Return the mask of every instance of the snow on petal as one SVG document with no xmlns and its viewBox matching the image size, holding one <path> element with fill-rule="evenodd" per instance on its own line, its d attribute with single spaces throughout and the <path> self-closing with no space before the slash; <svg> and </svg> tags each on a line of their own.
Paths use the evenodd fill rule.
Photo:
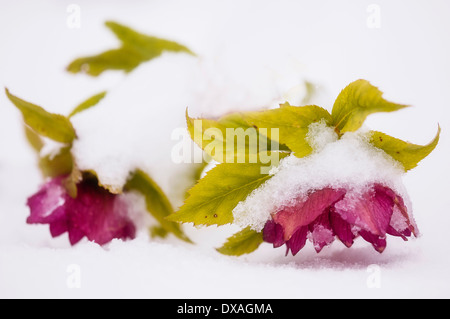
<svg viewBox="0 0 450 319">
<path fill-rule="evenodd" d="M 350 193 L 341 201 L 335 205 L 336 212 L 346 221 L 351 224 L 355 225 L 369 231 L 373 234 L 379 236 L 384 236 L 392 216 L 394 202 L 389 189 L 376 183 L 373 187 L 366 191 L 360 196 Z"/>
<path fill-rule="evenodd" d="M 297 204 L 283 208 L 284 209 L 274 214 L 273 219 L 276 223 L 282 225 L 284 232 L 284 239 L 287 240 L 301 227 L 309 224 L 313 221 L 326 210 L 345 195 L 345 191 L 341 189 L 336 190 L 331 188 L 327 188 L 314 191 L 304 201 L 299 200 Z"/>
<path fill-rule="evenodd" d="M 62 184 L 63 177 L 59 177 L 48 180 L 37 193 L 28 198 L 27 203 L 30 209 L 30 215 L 27 219 L 27 223 L 49 223 L 58 219 L 62 212 L 56 209 L 62 205 L 63 205 L 68 196 L 64 187 Z"/>
</svg>

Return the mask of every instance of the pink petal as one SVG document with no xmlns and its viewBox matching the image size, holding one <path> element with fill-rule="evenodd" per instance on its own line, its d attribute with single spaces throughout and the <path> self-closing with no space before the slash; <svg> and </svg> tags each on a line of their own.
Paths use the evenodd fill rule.
<svg viewBox="0 0 450 319">
<path fill-rule="evenodd" d="M 402 238 L 403 240 L 407 241 L 407 237 L 410 237 L 412 233 L 411 232 L 409 228 L 407 228 L 401 231 L 399 231 L 394 228 L 390 225 L 389 224 L 387 231 L 387 233 L 393 236 L 397 236 Z"/>
<path fill-rule="evenodd" d="M 330 209 L 330 221 L 333 231 L 338 238 L 346 247 L 350 247 L 353 245 L 355 236 L 352 231 L 351 229 L 351 225 L 340 217 L 340 215 L 335 212 L 334 209 Z"/>
<path fill-rule="evenodd" d="M 307 238 L 308 227 L 307 226 L 303 226 L 294 233 L 291 237 L 286 243 L 287 249 L 286 254 L 286 256 L 289 251 L 290 248 L 291 251 L 294 256 L 305 246 Z"/>
<path fill-rule="evenodd" d="M 73 245 L 74 245 L 80 241 L 85 235 L 85 233 L 76 227 L 70 227 L 70 225 L 68 230 L 69 240 L 72 246 Z"/>
<path fill-rule="evenodd" d="M 78 186 L 78 193 L 77 198 L 68 200 L 66 206 L 68 214 L 69 224 L 69 236 L 72 242 L 79 242 L 81 234 L 85 235 L 88 239 L 102 245 L 116 238 L 124 239 L 129 238 L 134 238 L 135 234 L 135 226 L 127 215 L 127 208 L 118 195 L 112 194 L 97 185 L 96 181 L 83 181 Z"/>
<path fill-rule="evenodd" d="M 317 217 L 323 213 L 325 209 L 331 206 L 336 202 L 343 198 L 345 194 L 345 190 L 340 189 L 336 190 L 331 188 L 325 188 L 323 189 L 314 191 L 308 195 L 307 199 L 304 201 L 299 200 L 295 205 L 285 208 L 278 212 L 273 216 L 273 220 L 278 224 L 280 224 L 283 228 L 285 240 L 289 240 L 291 237 L 300 227 L 305 226 L 314 221 Z"/>
<path fill-rule="evenodd" d="M 335 205 L 335 209 L 345 221 L 368 231 L 377 236 L 385 236 L 393 211 L 394 201 L 392 197 L 392 190 L 379 184 L 375 184 L 372 189 L 367 191 L 357 198 L 350 196 L 346 198 Z"/>
<path fill-rule="evenodd" d="M 97 181 L 93 180 L 84 180 L 77 185 L 77 197 L 73 198 L 68 195 L 62 183 L 64 177 L 58 177 L 50 180 L 42 186 L 40 190 L 28 199 L 27 203 L 30 209 L 30 215 L 27 219 L 27 223 L 36 223 L 49 224 L 52 237 L 58 236 L 67 231 L 71 245 L 78 243 L 85 235 L 90 241 L 94 241 L 101 245 L 105 244 L 115 238 L 126 239 L 135 237 L 135 226 L 128 216 L 127 206 L 122 200 L 120 195 L 111 194 L 106 190 L 98 185 Z"/>
<path fill-rule="evenodd" d="M 378 236 L 373 234 L 370 232 L 363 230 L 362 229 L 359 233 L 366 241 L 370 242 L 375 249 L 376 250 L 380 253 L 382 253 L 386 247 L 386 239 L 383 237 Z"/>
<path fill-rule="evenodd" d="M 275 249 L 276 248 L 282 246 L 285 242 L 283 238 L 283 230 L 281 225 L 277 224 L 272 220 L 270 220 L 266 222 L 266 223 L 263 230 L 263 239 L 265 242 L 272 243 Z"/>
<path fill-rule="evenodd" d="M 409 237 L 412 232 L 417 238 L 418 234 L 418 230 L 413 218 L 408 214 L 408 210 L 401 196 L 399 196 L 394 193 L 392 195 L 394 202 L 394 210 L 391 218 L 390 225 L 392 235 L 399 236 L 395 234 L 398 234 L 405 239 L 404 236 Z"/>
<path fill-rule="evenodd" d="M 62 234 L 67 231 L 68 231 L 68 221 L 66 216 L 65 207 L 64 205 L 59 207 L 52 213 L 60 217 L 56 219 L 49 223 L 50 227 L 50 232 L 52 236 L 52 237 L 56 237 Z"/>
<path fill-rule="evenodd" d="M 27 223 L 31 224 L 36 223 L 50 223 L 62 217 L 63 213 L 59 211 L 55 215 L 54 213 L 65 201 L 68 196 L 64 187 L 62 184 L 63 177 L 60 177 L 51 179 L 41 187 L 37 193 L 27 199 L 27 204 L 30 209 L 30 215 L 27 219 Z"/>
<path fill-rule="evenodd" d="M 315 221 L 308 226 L 309 230 L 311 234 L 311 239 L 315 248 L 316 252 L 320 252 L 324 246 L 328 245 L 334 241 L 334 235 L 329 219 L 329 213 L 324 213 L 317 217 Z"/>
</svg>

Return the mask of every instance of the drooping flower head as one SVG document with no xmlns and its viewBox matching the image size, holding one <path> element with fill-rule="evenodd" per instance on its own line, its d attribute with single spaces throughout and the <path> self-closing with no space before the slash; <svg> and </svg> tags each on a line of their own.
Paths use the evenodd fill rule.
<svg viewBox="0 0 450 319">
<path fill-rule="evenodd" d="M 78 137 L 70 119 L 75 115 L 92 107 L 105 97 L 105 92 L 95 95 L 79 105 L 67 116 L 51 113 L 39 106 L 23 100 L 13 95 L 6 88 L 6 95 L 15 106 L 22 112 L 26 126 L 26 137 L 37 153 L 39 166 L 46 181 L 35 194 L 28 198 L 27 204 L 30 210 L 30 214 L 26 222 L 30 224 L 49 224 L 51 236 L 55 237 L 67 232 L 71 245 L 77 244 L 84 237 L 93 242 L 103 245 L 114 239 L 134 239 L 138 226 L 130 215 L 134 208 L 130 202 L 124 199 L 126 193 L 132 191 L 140 193 L 146 200 L 146 211 L 154 217 L 157 225 L 150 229 L 152 236 L 165 236 L 170 233 L 183 240 L 190 241 L 176 224 L 165 220 L 165 217 L 173 212 L 173 207 L 161 188 L 143 171 L 139 169 L 129 172 L 128 179 L 121 185 L 112 185 L 104 182 L 100 184 L 100 179 L 95 171 L 90 167 L 81 169 L 74 156 L 72 148 Z M 52 152 L 44 152 L 44 145 L 51 140 Z"/>
<path fill-rule="evenodd" d="M 111 193 L 99 185 L 97 180 L 93 178 L 84 179 L 76 185 L 77 193 L 75 198 L 69 195 L 63 183 L 65 176 L 52 178 L 41 187 L 39 191 L 28 199 L 27 204 L 30 209 L 30 215 L 27 219 L 28 224 L 49 224 L 51 235 L 55 237 L 67 232 L 71 244 L 74 245 L 84 237 L 101 245 L 105 244 L 116 238 L 121 239 L 134 239 L 137 228 L 129 216 L 127 204 L 121 195 Z"/>
<path fill-rule="evenodd" d="M 385 249 L 387 235 L 399 236 L 405 240 L 412 235 L 418 236 L 418 231 L 411 213 L 411 204 L 402 182 L 404 171 L 400 165 L 389 156 L 369 143 L 367 132 L 350 132 L 338 139 L 335 132 L 323 123 L 319 122 L 311 124 L 307 139 L 314 148 L 311 155 L 301 158 L 291 156 L 282 160 L 280 166 L 273 170 L 271 179 L 254 191 L 233 209 L 235 222 L 262 232 L 263 240 L 277 247 L 284 245 L 295 255 L 310 239 L 317 253 L 338 238 L 346 247 L 351 247 L 358 236 L 372 244 L 377 251 L 381 252 Z"/>
<path fill-rule="evenodd" d="M 356 237 L 360 236 L 367 241 L 371 243 L 378 252 L 383 252 L 386 246 L 386 235 L 400 236 L 405 240 L 413 234 L 418 235 L 416 227 L 401 197 L 396 194 L 392 189 L 379 184 L 374 184 L 371 188 L 364 192 L 360 198 L 350 200 L 346 199 L 347 190 L 326 188 L 312 192 L 303 200 L 298 199 L 295 205 L 284 208 L 274 214 L 272 219 L 266 222 L 263 231 L 263 240 L 278 247 L 286 243 L 287 253 L 290 251 L 294 255 L 304 247 L 308 238 L 312 241 L 316 251 L 320 252 L 323 247 L 332 243 L 337 237 L 346 247 L 351 247 Z"/>
</svg>

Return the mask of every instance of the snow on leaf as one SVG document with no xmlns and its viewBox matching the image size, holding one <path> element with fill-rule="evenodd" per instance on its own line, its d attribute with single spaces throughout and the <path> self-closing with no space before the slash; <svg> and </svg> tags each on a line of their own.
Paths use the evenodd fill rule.
<svg viewBox="0 0 450 319">
<path fill-rule="evenodd" d="M 378 112 L 392 112 L 406 107 L 409 105 L 396 104 L 388 101 L 382 98 L 382 92 L 376 87 L 370 84 L 368 81 L 360 79 L 351 83 L 340 92 L 334 103 L 331 115 L 333 119 L 333 123 L 337 130 L 341 133 L 358 130 L 365 120 L 368 115 Z"/>
<path fill-rule="evenodd" d="M 308 128 L 310 124 L 324 120 L 327 124 L 331 123 L 331 117 L 327 110 L 315 105 L 310 105 L 298 107 L 287 104 L 283 104 L 280 108 L 256 112 L 248 112 L 242 113 L 242 118 L 250 125 L 259 129 L 264 128 L 270 129 L 275 128 L 279 128 L 279 144 L 284 144 L 298 157 L 303 157 L 309 155 L 313 150 L 306 140 L 306 136 L 308 132 Z"/>
</svg>

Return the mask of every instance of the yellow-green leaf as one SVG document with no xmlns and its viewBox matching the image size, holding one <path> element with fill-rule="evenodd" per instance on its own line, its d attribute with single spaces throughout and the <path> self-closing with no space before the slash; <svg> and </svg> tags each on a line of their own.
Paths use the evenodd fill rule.
<svg viewBox="0 0 450 319">
<path fill-rule="evenodd" d="M 233 256 L 239 256 L 250 253 L 256 250 L 260 245 L 263 241 L 263 237 L 261 232 L 256 232 L 248 227 L 228 238 L 226 243 L 221 247 L 216 250 L 223 254 Z"/>
<path fill-rule="evenodd" d="M 78 58 L 73 61 L 68 65 L 67 70 L 73 73 L 83 72 L 96 77 L 106 70 L 122 70 L 126 72 L 130 72 L 143 62 L 148 61 L 161 55 L 164 51 L 183 52 L 193 55 L 193 52 L 186 47 L 175 42 L 143 34 L 136 31 L 128 27 L 108 20 L 105 24 L 117 37 L 122 42 L 119 48 L 108 50 L 96 55 Z"/>
<path fill-rule="evenodd" d="M 144 172 L 138 169 L 131 175 L 124 188 L 129 191 L 132 190 L 139 192 L 144 196 L 146 203 L 146 207 L 148 211 L 159 223 L 162 228 L 167 232 L 173 233 L 177 237 L 185 241 L 190 242 L 190 241 L 181 230 L 179 225 L 166 219 L 166 217 L 173 213 L 174 210 L 169 200 L 165 194 L 155 181 L 154 181 Z M 161 234 L 164 232 L 158 232 Z"/>
<path fill-rule="evenodd" d="M 147 35 L 140 33 L 128 27 L 112 21 L 108 21 L 104 23 L 116 36 L 123 44 L 134 48 L 141 53 L 141 55 L 148 59 L 160 55 L 163 51 L 184 52 L 193 55 L 195 55 L 189 48 L 176 42 Z"/>
<path fill-rule="evenodd" d="M 169 220 L 197 225 L 222 225 L 230 223 L 233 221 L 232 211 L 237 204 L 248 196 L 253 190 L 257 188 L 270 178 L 271 175 L 261 173 L 261 167 L 265 164 L 259 163 L 255 164 L 225 163 L 221 163 L 210 170 L 193 188 L 189 190 L 189 196 L 177 212 L 168 217 Z M 288 153 L 278 153 L 280 158 L 286 157 Z"/>
<path fill-rule="evenodd" d="M 24 125 L 25 136 L 30 146 L 39 154 L 44 145 L 44 143 L 40 136 L 34 131 L 26 125 Z"/>
<path fill-rule="evenodd" d="M 257 162 L 256 154 L 258 153 L 258 132 L 253 128 L 228 116 L 216 120 L 212 119 L 198 119 L 190 118 L 186 110 L 187 127 L 193 141 L 203 149 L 211 158 L 220 163 L 246 162 L 250 154 L 256 155 L 253 162 Z"/>
<path fill-rule="evenodd" d="M 303 157 L 309 155 L 313 150 L 306 140 L 306 136 L 308 132 L 308 128 L 310 124 L 324 120 L 326 124 L 331 124 L 331 117 L 328 111 L 316 105 L 300 106 L 292 106 L 286 103 L 279 108 L 256 112 L 248 112 L 242 113 L 242 118 L 250 125 L 257 128 L 260 133 L 264 127 L 268 133 L 273 132 L 269 129 L 279 129 L 279 143 L 284 144 L 298 157 Z M 269 139 L 275 139 L 269 134 Z"/>
<path fill-rule="evenodd" d="M 41 171 L 44 177 L 56 177 L 69 174 L 72 172 L 73 166 L 73 158 L 71 152 L 71 147 L 65 147 L 60 149 L 58 154 L 54 155 L 47 155 L 39 158 L 39 162 L 38 164 Z"/>
<path fill-rule="evenodd" d="M 92 107 L 98 104 L 98 102 L 104 98 L 107 92 L 105 91 L 104 91 L 89 98 L 77 106 L 75 108 L 69 115 L 68 118 L 70 118 L 75 115 Z"/>
<path fill-rule="evenodd" d="M 291 151 L 286 145 L 278 143 L 278 135 L 272 133 L 273 128 L 264 128 L 260 130 L 256 125 L 251 125 L 244 120 L 247 113 L 240 113 L 242 112 L 228 114 L 218 119 L 193 118 L 189 117 L 186 109 L 187 128 L 193 141 L 203 149 L 211 158 L 220 163 L 257 163 L 260 159 L 261 155 L 271 151 Z"/>
<path fill-rule="evenodd" d="M 25 123 L 38 134 L 44 136 L 61 143 L 70 143 L 75 139 L 76 135 L 74 128 L 68 118 L 62 115 L 52 113 L 48 112 L 39 106 L 23 100 L 11 94 L 7 88 L 4 89 L 9 100 L 21 111 Z"/>
<path fill-rule="evenodd" d="M 393 158 L 402 164 L 406 171 L 407 171 L 417 166 L 419 162 L 427 156 L 434 150 L 438 143 L 441 129 L 439 127 L 436 135 L 430 143 L 426 145 L 417 145 L 395 138 L 383 133 L 375 131 L 370 132 L 370 142 L 376 147 L 381 149 Z"/>
<path fill-rule="evenodd" d="M 406 107 L 409 105 L 405 105 L 393 103 L 386 100 L 382 97 L 383 93 L 376 87 L 370 84 L 368 81 L 360 79 L 351 83 L 340 92 L 334 103 L 331 115 L 333 119 L 333 124 L 336 128 L 336 131 L 342 133 L 349 131 L 355 131 L 359 129 L 368 115 L 378 112 L 392 112 Z"/>
</svg>

